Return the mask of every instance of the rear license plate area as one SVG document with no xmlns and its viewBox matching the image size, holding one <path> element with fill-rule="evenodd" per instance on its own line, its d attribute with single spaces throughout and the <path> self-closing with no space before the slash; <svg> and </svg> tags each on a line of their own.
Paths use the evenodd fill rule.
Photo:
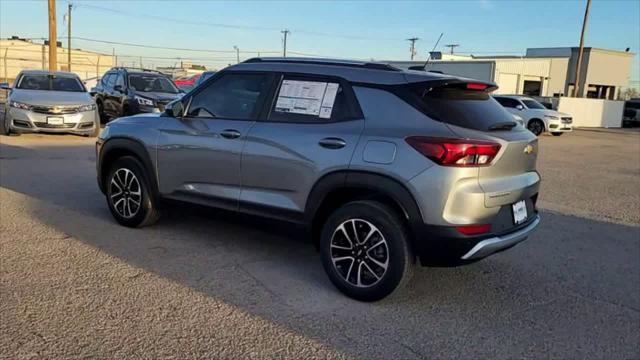
<svg viewBox="0 0 640 360">
<path fill-rule="evenodd" d="M 522 200 L 512 204 L 513 218 L 515 224 L 518 225 L 523 223 L 527 221 L 528 216 L 527 212 L 526 201 Z"/>
</svg>

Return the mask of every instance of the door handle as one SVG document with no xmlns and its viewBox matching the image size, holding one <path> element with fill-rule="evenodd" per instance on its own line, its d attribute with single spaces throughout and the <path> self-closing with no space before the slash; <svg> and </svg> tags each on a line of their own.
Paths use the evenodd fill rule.
<svg viewBox="0 0 640 360">
<path fill-rule="evenodd" d="M 329 138 L 325 138 L 319 141 L 319 145 L 325 148 L 332 149 L 338 149 L 342 148 L 346 146 L 346 142 L 342 139 L 338 138 L 330 137 Z"/>
<path fill-rule="evenodd" d="M 230 129 L 226 129 L 221 132 L 221 136 L 228 139 L 235 139 L 240 137 L 241 135 L 241 133 L 236 130 Z"/>
</svg>

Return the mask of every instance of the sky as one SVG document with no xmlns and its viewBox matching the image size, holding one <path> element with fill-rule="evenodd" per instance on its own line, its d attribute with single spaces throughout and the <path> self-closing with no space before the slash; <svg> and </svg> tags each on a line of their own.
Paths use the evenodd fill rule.
<svg viewBox="0 0 640 360">
<path fill-rule="evenodd" d="M 72 37 L 187 49 L 203 49 L 211 52 L 200 52 L 157 49 L 99 43 L 86 40 L 74 40 L 73 47 L 110 53 L 115 49 L 120 61 L 139 61 L 139 56 L 144 56 L 145 65 L 167 65 L 176 61 L 164 58 L 183 58 L 215 68 L 235 62 L 234 46 L 239 47 L 241 60 L 255 56 L 280 56 L 282 52 L 282 29 L 290 30 L 287 43 L 288 55 L 317 55 L 326 57 L 389 60 L 408 60 L 410 55 L 408 38 L 418 37 L 416 59 L 424 59 L 435 44 L 440 34 L 444 33 L 437 50 L 446 51 L 445 44 L 457 43 L 456 53 L 483 55 L 522 55 L 529 47 L 561 47 L 578 45 L 586 0 L 526 1 L 492 0 L 463 1 L 299 1 L 282 2 L 216 1 L 88 1 L 74 0 L 72 18 Z M 640 52 L 640 0 L 593 0 L 586 37 L 585 46 L 623 50 L 629 46 L 634 53 Z M 0 0 L 0 38 L 15 36 L 31 38 L 48 37 L 47 1 L 24 1 Z M 67 36 L 63 18 L 67 10 L 68 0 L 57 0 L 58 37 Z M 632 68 L 632 81 L 639 81 L 640 56 L 635 56 Z"/>
</svg>

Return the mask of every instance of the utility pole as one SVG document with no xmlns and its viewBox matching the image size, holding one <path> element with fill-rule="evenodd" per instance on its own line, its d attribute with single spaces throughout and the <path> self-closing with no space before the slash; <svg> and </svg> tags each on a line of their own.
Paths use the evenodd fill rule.
<svg viewBox="0 0 640 360">
<path fill-rule="evenodd" d="M 286 57 L 287 41 L 287 37 L 290 32 L 290 31 L 286 29 L 280 32 L 284 34 L 283 49 L 283 57 Z"/>
<path fill-rule="evenodd" d="M 411 42 L 410 50 L 411 54 L 411 57 L 410 57 L 413 62 L 414 58 L 414 57 L 416 53 L 415 48 L 415 42 L 419 40 L 421 40 L 420 39 L 416 37 L 412 37 L 412 38 L 405 39 L 410 42 Z"/>
<path fill-rule="evenodd" d="M 233 47 L 236 52 L 237 62 L 237 63 L 241 62 L 238 60 L 240 60 L 239 53 L 239 49 L 235 44 Z"/>
<path fill-rule="evenodd" d="M 67 16 L 68 24 L 68 53 L 68 71 L 71 72 L 72 55 L 71 54 L 71 17 L 72 5 L 69 1 L 68 8 L 68 12 Z"/>
<path fill-rule="evenodd" d="M 579 89 L 580 87 L 580 80 L 582 60 L 584 47 L 584 40 L 588 19 L 591 4 L 591 0 L 587 0 L 587 3 L 584 16 L 581 35 L 578 54 L 577 63 L 576 61 L 575 78 L 574 87 L 572 97 L 581 97 Z"/>
<path fill-rule="evenodd" d="M 450 48 L 450 54 L 453 55 L 454 53 L 454 49 L 455 47 L 459 47 L 461 45 L 457 44 L 448 44 L 444 46 Z"/>
<path fill-rule="evenodd" d="M 117 67 L 117 58 L 115 50 L 115 47 L 113 47 L 112 50 L 112 62 L 113 66 Z"/>
<path fill-rule="evenodd" d="M 56 9 L 55 0 L 48 0 L 48 13 L 49 35 L 49 71 L 57 71 L 57 50 L 56 13 Z"/>
</svg>

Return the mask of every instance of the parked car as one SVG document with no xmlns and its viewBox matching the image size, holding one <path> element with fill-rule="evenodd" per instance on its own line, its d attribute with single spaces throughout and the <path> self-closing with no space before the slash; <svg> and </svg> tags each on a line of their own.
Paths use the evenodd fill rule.
<svg viewBox="0 0 640 360">
<path fill-rule="evenodd" d="M 169 77 L 159 72 L 151 70 L 116 67 L 107 71 L 93 91 L 100 115 L 100 119 L 104 122 L 111 118 L 142 113 L 160 113 L 168 103 L 182 96 L 183 92 L 177 88 Z"/>
<path fill-rule="evenodd" d="M 196 80 L 193 87 L 197 87 L 198 86 L 216 73 L 216 71 L 206 71 L 201 74 L 200 75 Z"/>
<path fill-rule="evenodd" d="M 121 118 L 108 124 L 97 141 L 97 178 L 112 216 L 122 225 L 135 228 L 153 224 L 160 216 L 160 199 L 172 199 L 304 224 L 310 229 L 311 239 L 318 246 L 323 267 L 335 286 L 350 297 L 365 301 L 380 300 L 408 281 L 416 258 L 423 265 L 458 265 L 473 262 L 525 240 L 540 222 L 536 206 L 540 177 L 536 170 L 537 140 L 489 95 L 496 84 L 425 72 L 403 71 L 385 64 L 321 59 L 255 58 L 227 68 L 167 108 L 164 113 Z"/>
<path fill-rule="evenodd" d="M 2 89 L 8 90 L 3 119 L 0 125 L 0 132 L 6 135 L 35 132 L 42 133 L 70 133 L 97 136 L 100 130 L 100 124 L 95 103 L 80 79 L 76 74 L 65 72 L 53 72 L 37 70 L 24 70 L 19 73 L 14 82 L 13 88 L 6 83 L 1 84 Z"/>
<path fill-rule="evenodd" d="M 174 82 L 177 87 L 185 92 L 189 91 L 195 87 L 195 84 L 198 79 L 201 75 L 202 74 L 197 74 L 192 76 L 176 79 Z"/>
<path fill-rule="evenodd" d="M 572 131 L 572 119 L 571 115 L 549 109 L 534 99 L 526 96 L 514 95 L 497 95 L 493 97 L 511 113 L 521 116 L 524 120 L 528 129 L 537 136 L 546 131 L 550 132 L 553 136 L 561 136 L 563 133 Z"/>
<path fill-rule="evenodd" d="M 623 127 L 633 127 L 640 126 L 640 99 L 632 99 L 625 102 L 624 106 L 623 115 Z"/>
</svg>

